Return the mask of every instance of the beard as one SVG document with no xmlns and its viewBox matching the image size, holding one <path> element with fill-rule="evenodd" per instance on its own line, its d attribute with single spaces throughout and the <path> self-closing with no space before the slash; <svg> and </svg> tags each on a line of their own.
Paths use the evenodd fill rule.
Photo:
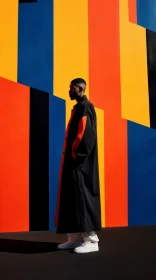
<svg viewBox="0 0 156 280">
<path fill-rule="evenodd" d="M 75 96 L 71 94 L 69 96 L 71 100 L 75 100 Z"/>
</svg>

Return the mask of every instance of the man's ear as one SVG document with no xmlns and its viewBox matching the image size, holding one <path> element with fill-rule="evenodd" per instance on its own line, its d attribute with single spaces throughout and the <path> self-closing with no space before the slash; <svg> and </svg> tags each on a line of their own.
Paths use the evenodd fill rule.
<svg viewBox="0 0 156 280">
<path fill-rule="evenodd" d="M 83 90 L 83 89 L 80 85 L 79 87 L 79 92 L 82 92 Z"/>
</svg>

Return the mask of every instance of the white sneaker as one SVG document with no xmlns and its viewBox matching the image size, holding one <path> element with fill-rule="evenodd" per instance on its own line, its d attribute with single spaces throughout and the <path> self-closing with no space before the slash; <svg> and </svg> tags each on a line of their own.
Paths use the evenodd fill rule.
<svg viewBox="0 0 156 280">
<path fill-rule="evenodd" d="M 74 249 L 82 244 L 82 241 L 78 240 L 80 241 L 70 240 L 68 240 L 68 241 L 62 244 L 60 244 L 58 245 L 58 249 L 64 250 L 73 249 Z"/>
<path fill-rule="evenodd" d="M 99 250 L 98 242 L 93 242 L 95 243 L 88 241 L 83 242 L 80 246 L 79 246 L 75 248 L 74 252 L 77 253 L 87 253 L 100 251 Z"/>
</svg>

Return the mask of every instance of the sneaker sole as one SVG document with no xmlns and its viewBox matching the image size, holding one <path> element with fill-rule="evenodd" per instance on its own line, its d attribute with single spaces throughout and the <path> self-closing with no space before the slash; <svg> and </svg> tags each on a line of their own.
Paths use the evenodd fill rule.
<svg viewBox="0 0 156 280">
<path fill-rule="evenodd" d="M 99 247 L 98 249 L 85 251 L 85 252 L 74 250 L 75 253 L 83 254 L 88 253 L 98 252 L 99 251 Z"/>
</svg>

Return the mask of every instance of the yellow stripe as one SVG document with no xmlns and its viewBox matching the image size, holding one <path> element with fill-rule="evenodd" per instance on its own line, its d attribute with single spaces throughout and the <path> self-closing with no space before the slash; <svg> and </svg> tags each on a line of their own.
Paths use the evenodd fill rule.
<svg viewBox="0 0 156 280">
<path fill-rule="evenodd" d="M 121 74 L 121 91 L 122 113 L 122 117 L 126 119 L 146 126 L 150 126 L 149 109 L 148 84 L 147 64 L 146 51 L 146 34 L 145 29 L 135 24 L 129 22 L 128 17 L 128 0 L 120 0 L 120 52 Z"/>
<path fill-rule="evenodd" d="M 17 81 L 17 51 L 18 43 L 17 45 L 18 37 L 18 0 L 9 0 L 5 1 L 1 0 L 0 3 L 0 56 L 0 76 L 13 81 Z"/>
<path fill-rule="evenodd" d="M 68 94 L 70 81 L 75 78 L 80 77 L 84 78 L 88 82 L 88 0 L 54 0 L 54 95 L 66 100 L 66 125 L 71 113 L 71 108 L 74 106 L 73 102 L 69 101 L 69 97 Z M 89 92 L 89 89 L 87 85 L 87 92 Z"/>
<path fill-rule="evenodd" d="M 98 143 L 98 149 L 99 163 L 99 167 L 100 183 L 100 187 L 101 205 L 102 227 L 105 227 L 105 192 L 104 175 L 104 111 L 100 109 L 96 108 L 97 120 L 97 125 Z"/>
<path fill-rule="evenodd" d="M 68 93 L 69 89 L 70 81 L 75 78 L 80 77 L 84 78 L 88 83 L 89 68 L 88 55 L 88 0 L 68 0 L 64 1 L 60 0 L 54 0 L 54 95 L 66 100 L 66 125 L 71 115 L 71 110 L 74 104 L 69 99 Z M 102 220 L 102 225 L 105 226 L 104 193 L 104 145 L 103 147 L 104 139 L 104 114 L 103 110 L 96 109 L 97 114 L 98 126 L 98 136 L 99 158 L 100 182 L 101 198 Z M 87 85 L 87 90 L 86 94 L 89 98 L 89 88 Z"/>
</svg>

